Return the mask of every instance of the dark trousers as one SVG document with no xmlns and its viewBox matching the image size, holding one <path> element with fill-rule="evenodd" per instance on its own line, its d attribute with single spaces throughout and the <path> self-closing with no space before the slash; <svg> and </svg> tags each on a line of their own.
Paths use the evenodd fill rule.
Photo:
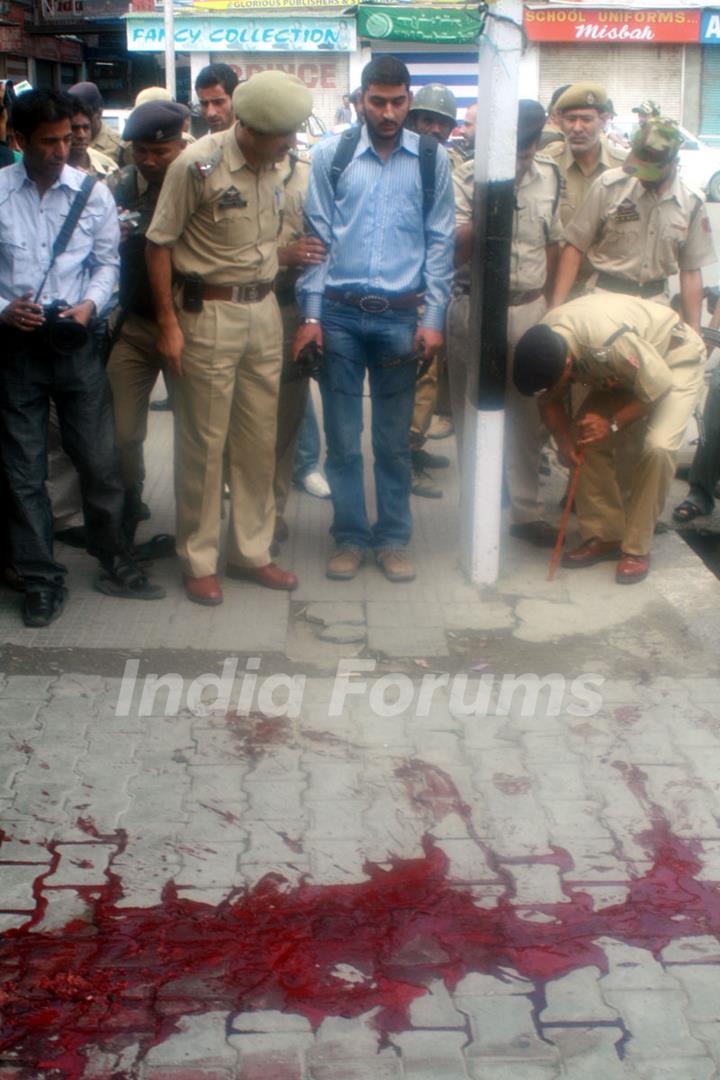
<svg viewBox="0 0 720 1080">
<path fill-rule="evenodd" d="M 56 402 L 63 448 L 78 471 L 87 535 L 87 550 L 107 566 L 124 549 L 121 526 L 124 492 L 115 445 L 111 393 L 93 335 L 87 345 L 67 355 L 51 350 L 38 332 L 30 334 L 3 328 L 0 332 L 0 450 L 9 489 L 8 520 L 13 564 L 30 589 L 62 586 L 67 569 L 54 559 L 52 510 L 46 487 L 49 400 Z"/>
</svg>

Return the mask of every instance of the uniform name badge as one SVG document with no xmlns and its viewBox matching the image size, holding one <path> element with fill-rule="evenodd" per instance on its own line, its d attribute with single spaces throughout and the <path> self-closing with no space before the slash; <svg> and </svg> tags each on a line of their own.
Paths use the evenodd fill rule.
<svg viewBox="0 0 720 1080">
<path fill-rule="evenodd" d="M 248 204 L 240 192 L 236 187 L 232 186 L 223 193 L 218 202 L 219 209 L 238 209 L 245 208 Z"/>
<path fill-rule="evenodd" d="M 617 207 L 612 215 L 612 219 L 617 224 L 621 224 L 640 220 L 640 214 L 635 204 L 629 199 L 624 199 Z"/>
</svg>

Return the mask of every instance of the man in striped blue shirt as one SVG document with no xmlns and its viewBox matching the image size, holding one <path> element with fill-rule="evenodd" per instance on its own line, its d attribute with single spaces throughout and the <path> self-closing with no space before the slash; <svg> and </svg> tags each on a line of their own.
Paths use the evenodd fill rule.
<svg viewBox="0 0 720 1080">
<path fill-rule="evenodd" d="M 453 268 L 454 204 L 449 164 L 443 147 L 437 147 L 432 204 L 425 207 L 419 160 L 419 136 L 403 128 L 411 102 L 409 73 L 404 64 L 390 55 L 375 58 L 362 71 L 362 107 L 366 122 L 351 159 L 333 185 L 331 174 L 339 138 L 321 142 L 315 150 L 305 209 L 307 228 L 326 244 L 328 259 L 308 269 L 298 283 L 297 294 L 304 319 L 295 340 L 295 356 L 310 342 L 324 350 L 324 369 L 320 380 L 328 455 L 326 471 L 332 494 L 334 518 L 331 530 L 337 547 L 326 568 L 330 579 L 349 580 L 356 575 L 370 547 L 389 581 L 411 581 L 415 575 L 406 550 L 413 529 L 410 508 L 411 465 L 408 433 L 412 415 L 418 356 L 430 359 L 443 345 L 443 327 Z M 366 369 L 369 376 L 378 521 L 371 528 L 365 503 L 361 446 L 363 390 Z"/>
</svg>

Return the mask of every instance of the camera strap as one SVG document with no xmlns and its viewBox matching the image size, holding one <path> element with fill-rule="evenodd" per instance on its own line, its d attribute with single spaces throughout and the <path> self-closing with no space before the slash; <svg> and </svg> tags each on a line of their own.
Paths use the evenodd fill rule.
<svg viewBox="0 0 720 1080">
<path fill-rule="evenodd" d="M 84 179 L 80 188 L 76 194 L 66 217 L 53 245 L 51 259 L 35 297 L 36 304 L 42 293 L 48 277 L 56 261 L 65 250 L 90 197 L 98 178 L 88 174 Z"/>
</svg>

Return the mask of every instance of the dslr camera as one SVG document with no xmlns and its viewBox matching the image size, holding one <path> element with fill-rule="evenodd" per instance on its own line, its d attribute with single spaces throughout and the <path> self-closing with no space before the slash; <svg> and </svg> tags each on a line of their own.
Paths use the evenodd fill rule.
<svg viewBox="0 0 720 1080">
<path fill-rule="evenodd" d="M 56 351 L 65 354 L 71 353 L 85 345 L 89 337 L 89 331 L 83 324 L 72 318 L 61 318 L 62 313 L 69 309 L 70 305 L 65 300 L 55 300 L 51 303 L 43 306 L 43 313 L 45 321 L 41 328 L 41 332 L 49 346 Z"/>
</svg>

